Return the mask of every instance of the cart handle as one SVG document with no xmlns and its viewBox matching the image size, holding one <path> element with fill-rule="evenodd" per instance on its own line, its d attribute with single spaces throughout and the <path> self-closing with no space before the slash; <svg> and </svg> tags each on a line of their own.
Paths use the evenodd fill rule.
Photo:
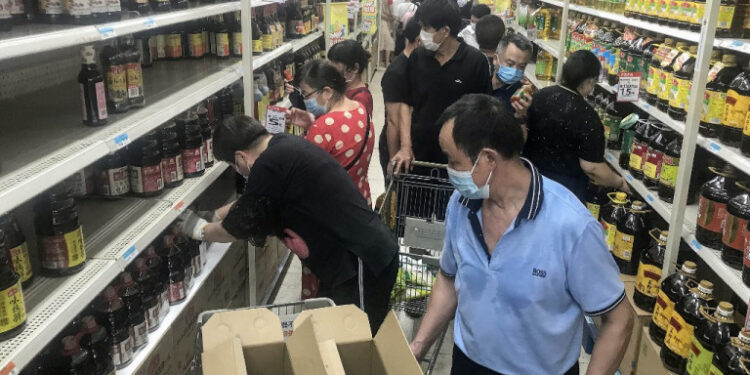
<svg viewBox="0 0 750 375">
<path fill-rule="evenodd" d="M 426 162 L 413 160 L 410 164 L 413 168 L 414 166 L 421 167 L 439 169 L 447 169 L 447 164 L 434 163 L 430 162 Z M 392 170 L 391 169 L 392 175 L 397 175 L 402 174 L 397 170 L 397 166 L 395 161 L 393 161 L 391 166 Z"/>
</svg>

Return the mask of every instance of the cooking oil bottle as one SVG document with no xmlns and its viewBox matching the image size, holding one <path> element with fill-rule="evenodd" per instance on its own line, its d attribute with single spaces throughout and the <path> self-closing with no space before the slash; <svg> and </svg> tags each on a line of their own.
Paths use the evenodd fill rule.
<svg viewBox="0 0 750 375">
<path fill-rule="evenodd" d="M 669 94 L 671 91 L 671 87 L 673 76 L 673 64 L 680 54 L 687 53 L 687 44 L 683 42 L 677 42 L 675 48 L 670 48 L 661 61 L 660 67 L 659 84 L 659 88 L 657 92 L 657 102 L 656 104 L 658 109 L 664 112 L 668 111 L 669 103 Z"/>
<path fill-rule="evenodd" d="M 549 81 L 551 80 L 550 74 L 554 61 L 554 59 L 551 54 L 544 50 L 541 50 L 538 55 L 535 68 L 535 74 L 538 80 Z"/>
<path fill-rule="evenodd" d="M 748 367 L 747 362 L 750 358 L 750 331 L 742 330 L 737 337 L 733 337 L 730 342 L 722 347 L 717 349 L 713 357 L 709 373 L 719 375 L 743 375 L 747 374 L 746 368 Z"/>
<path fill-rule="evenodd" d="M 649 325 L 649 335 L 653 342 L 662 347 L 671 318 L 674 312 L 675 304 L 683 298 L 689 291 L 693 287 L 697 285 L 696 281 L 697 265 L 691 261 L 685 261 L 677 272 L 669 276 L 662 281 L 657 296 L 651 321 Z"/>
<path fill-rule="evenodd" d="M 700 312 L 706 319 L 696 327 L 692 341 L 685 372 L 686 375 L 708 375 L 711 364 L 715 351 L 730 343 L 732 337 L 737 335 L 740 331 L 740 327 L 734 320 L 734 309 L 731 303 L 724 301 L 719 303 L 718 308 L 711 314 L 711 308 L 701 308 Z"/>
<path fill-rule="evenodd" d="M 687 54 L 683 54 L 673 65 L 674 75 L 670 95 L 668 114 L 673 119 L 680 121 L 684 121 L 687 113 L 690 89 L 691 87 L 698 49 L 697 45 L 691 45 Z"/>
<path fill-rule="evenodd" d="M 607 193 L 607 196 L 610 202 L 602 208 L 600 215 L 600 221 L 604 229 L 606 242 L 610 252 L 612 252 L 614 248 L 615 235 L 617 230 L 617 224 L 620 220 L 627 212 L 626 205 L 628 201 L 626 193 L 622 192 Z"/>
<path fill-rule="evenodd" d="M 700 31 L 705 12 L 706 0 L 693 0 L 693 11 L 689 23 L 689 29 L 692 31 Z"/>
<path fill-rule="evenodd" d="M 641 254 L 646 249 L 649 244 L 649 235 L 647 229 L 647 224 L 646 215 L 647 211 L 645 203 L 640 201 L 634 201 L 628 211 L 618 222 L 615 236 L 613 254 L 621 273 L 628 275 L 636 275 Z"/>
<path fill-rule="evenodd" d="M 700 134 L 706 137 L 714 138 L 718 136 L 719 132 L 722 128 L 722 120 L 726 106 L 727 94 L 731 81 L 742 72 L 741 68 L 737 66 L 736 56 L 732 54 L 725 54 L 720 61 L 712 65 L 708 75 L 709 75 L 703 102 L 703 109 L 699 129 Z M 715 49 L 714 53 L 719 53 Z"/>
<path fill-rule="evenodd" d="M 729 165 L 725 165 L 724 169 L 720 169 L 713 167 L 708 168 L 715 175 L 702 186 L 699 199 L 696 232 L 695 234 L 697 241 L 706 246 L 715 249 L 720 249 L 722 242 L 722 228 L 726 214 L 726 207 L 730 198 L 729 187 L 733 184 L 736 179 L 736 170 Z"/>
<path fill-rule="evenodd" d="M 659 290 L 659 285 L 668 235 L 668 231 L 660 231 L 656 228 L 648 233 L 656 242 L 649 248 L 642 253 L 638 268 L 633 298 L 635 304 L 640 308 L 649 312 L 653 312 Z"/>
<path fill-rule="evenodd" d="M 740 73 L 731 81 L 727 94 L 724 115 L 722 122 L 722 127 L 719 133 L 719 139 L 725 144 L 729 146 L 736 147 L 740 146 L 743 129 L 745 125 L 746 115 L 750 106 L 750 75 L 747 71 Z"/>
<path fill-rule="evenodd" d="M 645 98 L 647 102 L 652 105 L 656 105 L 657 101 L 657 94 L 659 91 L 660 84 L 661 66 L 662 61 L 675 45 L 674 39 L 670 38 L 665 38 L 664 42 L 660 44 L 654 53 L 648 68 L 647 81 L 647 88 Z"/>
</svg>

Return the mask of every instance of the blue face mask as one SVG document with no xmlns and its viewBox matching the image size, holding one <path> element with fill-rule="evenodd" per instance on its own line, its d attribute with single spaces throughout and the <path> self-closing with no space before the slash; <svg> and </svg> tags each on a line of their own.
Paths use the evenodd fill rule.
<svg viewBox="0 0 750 375">
<path fill-rule="evenodd" d="M 479 160 L 477 157 L 477 160 L 470 171 L 458 171 L 449 167 L 447 170 L 450 182 L 459 193 L 464 197 L 470 199 L 487 199 L 489 196 L 489 183 L 492 176 L 492 170 L 490 173 L 485 184 L 480 189 L 474 182 L 472 176 L 474 170 Z"/>
<path fill-rule="evenodd" d="M 325 105 L 322 106 L 318 105 L 317 100 L 313 97 L 314 98 L 309 98 L 304 100 L 305 105 L 308 112 L 312 113 L 316 118 L 323 115 L 323 114 L 327 113 L 327 109 Z"/>
<path fill-rule="evenodd" d="M 500 65 L 496 73 L 498 79 L 502 82 L 506 84 L 514 84 L 520 81 L 524 74 L 523 70 L 511 67 Z"/>
</svg>

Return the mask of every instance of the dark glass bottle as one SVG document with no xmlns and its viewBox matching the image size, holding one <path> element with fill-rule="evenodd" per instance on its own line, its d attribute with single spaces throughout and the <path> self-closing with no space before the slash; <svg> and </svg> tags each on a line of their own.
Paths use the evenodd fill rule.
<svg viewBox="0 0 750 375">
<path fill-rule="evenodd" d="M 88 336 L 88 341 L 87 345 L 81 345 L 92 353 L 96 352 L 101 356 L 109 357 L 111 342 L 106 328 L 98 324 L 93 315 L 87 315 L 81 318 L 80 330 L 78 334 L 82 336 Z"/>
<path fill-rule="evenodd" d="M 92 18 L 90 0 L 64 0 L 64 10 L 65 8 L 64 21 L 69 24 L 80 25 L 92 24 Z"/>
<path fill-rule="evenodd" d="M 660 356 L 664 365 L 668 370 L 682 374 L 684 372 L 695 327 L 699 326 L 706 318 L 700 312 L 701 308 L 715 307 L 716 303 L 713 297 L 713 284 L 709 281 L 703 279 L 697 287 L 690 289 L 690 292 L 676 304 L 670 322 L 661 351 Z"/>
<path fill-rule="evenodd" d="M 88 351 L 90 357 L 90 361 L 92 369 L 91 375 L 115 375 L 115 370 L 114 363 L 113 361 L 106 351 L 103 352 L 96 349 L 95 345 L 92 344 L 92 337 L 88 334 L 84 334 L 79 341 L 82 348 Z"/>
<path fill-rule="evenodd" d="M 149 268 L 145 258 L 137 258 L 133 265 L 133 275 L 136 281 L 141 288 L 141 297 L 147 320 L 148 328 L 149 332 L 152 332 L 158 328 L 161 322 L 160 313 L 159 309 L 161 304 L 160 297 L 160 290 L 158 286 L 158 281 L 153 273 Z"/>
<path fill-rule="evenodd" d="M 227 23 L 223 17 L 219 17 L 216 29 L 216 57 L 221 58 L 228 58 L 231 54 L 230 33 L 228 28 Z"/>
<path fill-rule="evenodd" d="M 169 290 L 169 269 L 166 263 L 157 253 L 153 246 L 149 246 L 146 251 L 144 258 L 154 278 L 154 282 L 155 288 L 159 294 L 160 299 L 159 316 L 160 321 L 162 321 L 169 311 L 170 307 Z"/>
<path fill-rule="evenodd" d="M 33 269 L 31 265 L 27 241 L 25 236 L 21 230 L 15 217 L 11 214 L 0 215 L 0 230 L 5 231 L 6 242 L 6 246 L 8 250 L 7 256 L 11 263 L 13 269 L 19 276 L 24 289 L 28 288 L 34 279 Z"/>
<path fill-rule="evenodd" d="M 100 59 L 104 67 L 106 80 L 106 94 L 109 112 L 115 113 L 119 113 L 127 111 L 129 107 L 128 97 L 127 74 L 127 68 L 126 61 L 123 55 L 116 49 L 114 44 L 103 47 L 100 55 Z"/>
<path fill-rule="evenodd" d="M 74 336 L 67 336 L 62 338 L 61 365 L 63 369 L 63 373 L 74 375 L 87 375 L 93 373 L 93 365 L 88 351 L 80 347 L 79 340 Z"/>
<path fill-rule="evenodd" d="M 107 330 L 110 340 L 110 347 L 109 352 L 116 368 L 120 369 L 126 366 L 132 361 L 134 350 L 134 344 L 129 325 L 128 314 L 123 302 L 113 287 L 109 286 L 97 298 L 94 303 L 94 309 L 96 313 L 96 318 Z"/>
<path fill-rule="evenodd" d="M 241 16 L 239 11 L 236 11 L 232 17 L 233 21 L 230 25 L 231 30 L 231 55 L 235 57 L 241 57 L 243 49 L 242 38 Z"/>
<path fill-rule="evenodd" d="M 182 138 L 182 154 L 184 173 L 184 177 L 189 178 L 199 177 L 204 174 L 205 168 L 203 160 L 203 153 L 204 145 L 201 128 L 197 116 L 194 112 L 189 111 L 187 115 L 188 121 L 185 122 Z"/>
<path fill-rule="evenodd" d="M 636 127 L 631 149 L 630 154 L 629 170 L 633 177 L 640 180 L 643 179 L 643 170 L 648 151 L 648 146 L 650 139 L 656 131 L 654 124 L 656 123 L 649 121 L 645 121 Z"/>
<path fill-rule="evenodd" d="M 628 201 L 626 193 L 622 192 L 608 193 L 607 195 L 610 202 L 603 207 L 600 216 L 600 221 L 605 232 L 606 242 L 610 252 L 614 251 L 615 236 L 617 229 L 617 224 L 620 220 L 627 212 L 626 205 Z"/>
<path fill-rule="evenodd" d="M 0 307 L 4 314 L 4 319 L 0 321 L 0 340 L 6 340 L 16 336 L 24 329 L 26 322 L 26 311 L 20 277 L 13 269 L 10 261 L 8 241 L 4 230 L 0 227 L 0 298 Z"/>
<path fill-rule="evenodd" d="M 64 0 L 38 0 L 37 7 L 38 19 L 43 22 L 48 23 L 55 24 L 63 22 L 64 16 L 63 17 L 64 9 Z"/>
<path fill-rule="evenodd" d="M 666 146 L 664 150 L 661 171 L 659 176 L 658 191 L 659 198 L 665 202 L 672 203 L 675 192 L 675 189 L 681 154 L 682 136 L 678 135 Z"/>
<path fill-rule="evenodd" d="M 177 133 L 173 133 L 163 134 L 161 139 L 163 156 L 162 155 L 161 166 L 162 172 L 164 176 L 164 185 L 169 188 L 178 186 L 182 184 L 184 180 L 182 157 L 181 147 L 179 143 Z"/>
<path fill-rule="evenodd" d="M 636 275 L 641 254 L 647 247 L 649 243 L 649 238 L 646 220 L 646 215 L 647 211 L 645 203 L 638 201 L 634 201 L 628 211 L 618 222 L 614 243 L 613 254 L 621 273 L 629 275 Z"/>
<path fill-rule="evenodd" d="M 742 330 L 737 337 L 733 337 L 729 343 L 720 348 L 717 348 L 712 360 L 709 374 L 726 375 L 746 375 L 745 367 L 748 365 L 741 364 L 741 361 L 746 362 L 750 359 L 750 331 Z"/>
<path fill-rule="evenodd" d="M 141 63 L 140 61 L 141 57 L 136 46 L 134 38 L 131 36 L 124 37 L 120 46 L 120 52 L 125 61 L 126 71 L 127 88 L 128 104 L 129 108 L 143 107 L 145 105 L 144 84 Z"/>
<path fill-rule="evenodd" d="M 101 196 L 114 198 L 122 196 L 130 192 L 130 183 L 128 165 L 124 150 L 120 150 L 101 159 L 99 165 L 98 180 L 96 189 Z"/>
<path fill-rule="evenodd" d="M 649 325 L 649 335 L 653 342 L 662 347 L 676 303 L 682 299 L 688 292 L 690 288 L 696 285 L 695 281 L 697 269 L 696 263 L 690 261 L 685 261 L 679 270 L 662 281 L 657 297 L 651 321 Z"/>
<path fill-rule="evenodd" d="M 718 137 L 719 132 L 722 128 L 722 120 L 725 110 L 729 86 L 733 79 L 742 72 L 741 68 L 737 66 L 736 56 L 731 54 L 725 54 L 722 58 L 721 63 L 714 64 L 712 68 L 709 72 L 709 81 L 706 86 L 706 90 L 703 103 L 702 117 L 700 123 L 699 131 L 702 136 L 713 138 Z"/>
<path fill-rule="evenodd" d="M 128 0 L 128 10 L 133 12 L 137 12 L 141 15 L 147 15 L 151 10 L 148 0 Z"/>
<path fill-rule="evenodd" d="M 725 110 L 721 129 L 719 133 L 719 138 L 724 144 L 732 147 L 736 147 L 740 146 L 743 133 L 743 129 L 745 126 L 745 116 L 747 113 L 750 102 L 750 74 L 747 72 L 742 72 L 735 77 L 731 82 L 727 93 Z"/>
<path fill-rule="evenodd" d="M 211 127 L 209 122 L 208 115 L 208 111 L 205 107 L 201 105 L 197 110 L 198 120 L 201 130 L 203 141 L 203 153 L 204 167 L 208 168 L 214 165 L 213 143 L 213 135 Z"/>
<path fill-rule="evenodd" d="M 600 220 L 600 216 L 601 208 L 608 202 L 607 195 L 607 189 L 600 185 L 590 182 L 587 187 L 587 193 L 588 197 L 586 201 L 586 206 L 596 220 Z"/>
<path fill-rule="evenodd" d="M 133 149 L 133 153 L 129 169 L 131 191 L 137 196 L 146 197 L 156 196 L 162 193 L 164 188 L 164 182 L 161 167 L 161 163 L 162 155 L 157 142 L 153 140 L 147 139 L 138 142 Z"/>
<path fill-rule="evenodd" d="M 626 104 L 613 101 L 608 104 L 604 112 L 604 119 L 605 135 L 607 142 L 607 148 L 614 150 L 620 150 L 622 139 L 620 132 L 620 123 L 627 114 Z"/>
<path fill-rule="evenodd" d="M 649 312 L 653 311 L 659 289 L 659 284 L 661 279 L 661 275 L 668 232 L 664 231 L 659 232 L 657 228 L 656 232 L 652 231 L 650 234 L 656 241 L 654 244 L 642 253 L 638 268 L 633 298 L 635 304 L 640 308 Z M 654 236 L 658 231 L 658 237 Z"/>
<path fill-rule="evenodd" d="M 196 59 L 203 58 L 205 53 L 204 48 L 202 29 L 197 21 L 193 21 L 190 25 L 187 37 L 188 39 L 188 54 L 190 58 Z"/>
<path fill-rule="evenodd" d="M 680 121 L 684 121 L 687 113 L 690 90 L 692 83 L 698 47 L 695 45 L 689 47 L 688 54 L 680 57 L 673 66 L 674 71 L 669 103 L 668 114 L 671 118 Z M 687 59 L 682 57 L 687 55 Z"/>
<path fill-rule="evenodd" d="M 663 165 L 664 156 L 664 152 L 668 144 L 675 135 L 670 128 L 664 125 L 658 124 L 654 125 L 655 133 L 650 137 L 643 169 L 644 175 L 643 182 L 646 187 L 650 189 L 656 189 L 660 179 L 661 170 Z"/>
<path fill-rule="evenodd" d="M 255 10 L 253 10 L 252 33 L 252 49 L 253 55 L 260 55 L 263 53 L 262 32 L 258 25 L 259 19 Z"/>
<path fill-rule="evenodd" d="M 171 11 L 171 4 L 169 0 L 150 0 L 150 4 L 153 11 L 158 12 L 166 12 Z"/>
<path fill-rule="evenodd" d="M 171 5 L 172 9 L 187 9 L 189 6 L 189 1 L 187 0 L 171 0 Z"/>
<path fill-rule="evenodd" d="M 85 266 L 86 254 L 82 228 L 79 222 L 77 207 L 73 197 L 71 186 L 64 184 L 60 184 L 53 188 L 47 193 L 42 195 L 35 204 L 35 224 L 39 242 L 41 267 L 44 274 L 51 276 L 66 276 L 80 271 Z"/>
<path fill-rule="evenodd" d="M 720 302 L 717 308 L 713 314 L 709 315 L 710 309 L 701 308 L 701 314 L 706 318 L 703 322 L 696 326 L 685 370 L 685 375 L 701 375 L 708 374 L 715 351 L 730 343 L 731 337 L 735 336 L 739 333 L 740 329 L 739 325 L 734 321 L 734 309 L 731 303 L 727 302 Z"/>
<path fill-rule="evenodd" d="M 133 336 L 134 349 L 137 350 L 148 343 L 148 324 L 142 298 L 142 292 L 139 284 L 136 283 L 129 272 L 123 272 L 120 276 L 120 283 L 118 287 L 120 291 L 120 295 L 128 313 L 128 320 L 132 338 Z"/>
<path fill-rule="evenodd" d="M 265 14 L 261 14 L 259 20 L 259 26 L 262 32 L 262 36 L 261 39 L 263 44 L 263 48 L 264 52 L 271 52 L 274 48 L 274 41 L 272 32 L 269 24 Z"/>
<path fill-rule="evenodd" d="M 722 227 L 726 214 L 726 206 L 730 197 L 728 189 L 728 185 L 733 185 L 736 174 L 731 166 L 728 165 L 722 170 L 712 167 L 708 167 L 715 176 L 702 185 L 699 201 L 696 234 L 696 239 L 705 246 L 715 249 L 721 249 Z"/>
<path fill-rule="evenodd" d="M 171 306 L 183 302 L 186 297 L 187 289 L 185 282 L 187 276 L 185 271 L 186 267 L 184 263 L 184 256 L 179 248 L 172 244 L 166 247 L 165 259 L 169 270 L 169 298 Z"/>
<path fill-rule="evenodd" d="M 750 234 L 747 229 L 750 218 L 750 188 L 740 183 L 736 185 L 742 188 L 744 192 L 728 200 L 726 208 L 726 214 L 724 222 L 722 226 L 722 260 L 733 268 L 741 270 L 743 262 L 743 256 L 745 249 L 746 241 L 750 241 Z"/>
<path fill-rule="evenodd" d="M 620 131 L 622 135 L 622 139 L 620 152 L 618 160 L 620 167 L 626 170 L 629 168 L 630 160 L 630 153 L 635 134 L 636 128 L 643 125 L 641 124 L 647 120 L 639 120 L 638 115 L 633 113 L 627 116 L 620 124 Z"/>
</svg>

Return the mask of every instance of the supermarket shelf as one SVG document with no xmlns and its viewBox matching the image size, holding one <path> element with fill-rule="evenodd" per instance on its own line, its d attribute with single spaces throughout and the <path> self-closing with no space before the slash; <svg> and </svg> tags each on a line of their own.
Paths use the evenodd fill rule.
<svg viewBox="0 0 750 375">
<path fill-rule="evenodd" d="M 296 52 L 301 49 L 317 40 L 319 38 L 323 36 L 323 31 L 316 31 L 302 38 L 295 40 L 291 41 L 292 47 L 292 52 Z"/>
<path fill-rule="evenodd" d="M 535 64 L 531 63 L 526 66 L 525 72 L 525 76 L 533 85 L 539 89 L 554 85 L 554 82 L 540 80 L 536 77 L 535 72 Z"/>
<path fill-rule="evenodd" d="M 533 41 L 533 42 L 556 58 L 559 56 L 559 45 L 560 41 L 551 39 L 549 40 L 537 39 Z"/>
<path fill-rule="evenodd" d="M 143 71 L 147 106 L 141 109 L 110 116 L 108 125 L 96 128 L 86 127 L 81 122 L 77 82 L 72 80 L 41 92 L 37 92 L 0 103 L 0 112 L 15 114 L 0 132 L 0 158 L 2 162 L 0 176 L 0 211 L 5 213 L 109 153 L 119 149 L 171 119 L 215 92 L 239 79 L 242 75 L 238 70 L 240 63 L 233 59 L 223 60 L 208 58 L 198 61 L 161 62 Z"/>
<path fill-rule="evenodd" d="M 666 221 L 669 222 L 671 214 L 672 205 L 661 200 L 655 192 L 649 190 L 643 183 L 643 182 L 633 177 L 630 172 L 622 169 L 619 165 L 619 153 L 611 150 L 605 150 L 605 158 L 612 168 L 616 170 L 620 175 L 624 176 L 629 185 L 632 187 L 632 190 L 639 194 L 649 205 L 653 209 Z"/>
<path fill-rule="evenodd" d="M 750 39 L 718 39 L 715 43 L 716 46 L 723 48 L 747 54 L 750 54 Z"/>
<path fill-rule="evenodd" d="M 168 313 L 157 329 L 153 332 L 149 333 L 149 340 L 146 345 L 136 352 L 131 363 L 124 368 L 117 370 L 117 375 L 126 375 L 135 374 L 135 371 L 141 367 L 159 344 L 161 340 L 186 307 L 188 306 L 199 290 L 222 259 L 226 255 L 231 244 L 229 243 L 215 243 L 210 245 L 206 254 L 207 261 L 201 274 L 195 278 L 193 286 L 182 303 L 178 305 L 171 306 Z"/>
<path fill-rule="evenodd" d="M 563 1 L 555 0 L 542 0 L 542 2 L 562 8 L 564 6 L 564 2 Z M 573 6 L 571 3 L 571 7 Z"/>
<path fill-rule="evenodd" d="M 697 241 L 693 232 L 683 231 L 682 236 L 684 240 L 693 250 L 738 296 L 741 300 L 745 301 L 750 298 L 750 289 L 743 283 L 742 278 L 741 271 L 735 269 L 730 267 L 721 260 L 721 251 L 704 246 Z"/>
<path fill-rule="evenodd" d="M 269 286 L 266 290 L 259 305 L 267 305 L 273 303 L 272 299 L 274 299 L 280 285 L 288 269 L 289 264 L 292 259 L 293 255 L 291 251 L 288 248 L 287 251 L 281 262 L 279 264 L 276 273 Z"/>
<path fill-rule="evenodd" d="M 225 163 L 218 163 L 200 178 L 186 180 L 183 185 L 168 192 L 158 199 L 144 199 L 128 198 L 104 203 L 94 199 L 84 200 L 78 205 L 85 233 L 88 260 L 83 270 L 76 274 L 65 278 L 53 278 L 38 276 L 30 288 L 24 292 L 28 314 L 27 326 L 20 335 L 10 340 L 0 343 L 0 369 L 21 368 L 31 361 L 55 336 L 117 276 L 138 253 L 147 247 L 160 232 L 176 219 L 180 212 L 197 198 L 229 166 Z"/>
<path fill-rule="evenodd" d="M 276 59 L 285 53 L 292 51 L 293 46 L 293 42 L 288 42 L 272 51 L 268 52 L 256 57 L 255 55 L 253 58 L 253 70 L 256 70 Z M 238 70 L 241 75 L 242 71 L 242 67 L 240 66 Z"/>
<path fill-rule="evenodd" d="M 10 32 L 0 33 L 0 60 L 56 49 L 99 41 L 153 28 L 160 27 L 238 10 L 240 9 L 240 1 L 233 1 L 224 3 L 198 6 L 188 9 L 141 17 L 139 16 L 123 19 L 122 21 L 98 25 L 76 26 L 67 25 L 31 24 L 15 26 Z"/>
<path fill-rule="evenodd" d="M 746 171 L 750 170 L 750 158 L 743 155 L 739 149 L 727 146 L 716 140 L 705 137 L 699 134 L 697 140 L 697 144 L 712 153 L 738 168 Z M 638 102 L 633 103 L 642 110 L 646 112 L 651 116 L 668 126 L 680 134 L 684 134 L 685 130 L 685 122 L 674 120 L 666 113 L 640 99 Z M 615 92 L 615 88 L 605 83 L 599 83 L 599 86 L 613 93 Z"/>
</svg>

